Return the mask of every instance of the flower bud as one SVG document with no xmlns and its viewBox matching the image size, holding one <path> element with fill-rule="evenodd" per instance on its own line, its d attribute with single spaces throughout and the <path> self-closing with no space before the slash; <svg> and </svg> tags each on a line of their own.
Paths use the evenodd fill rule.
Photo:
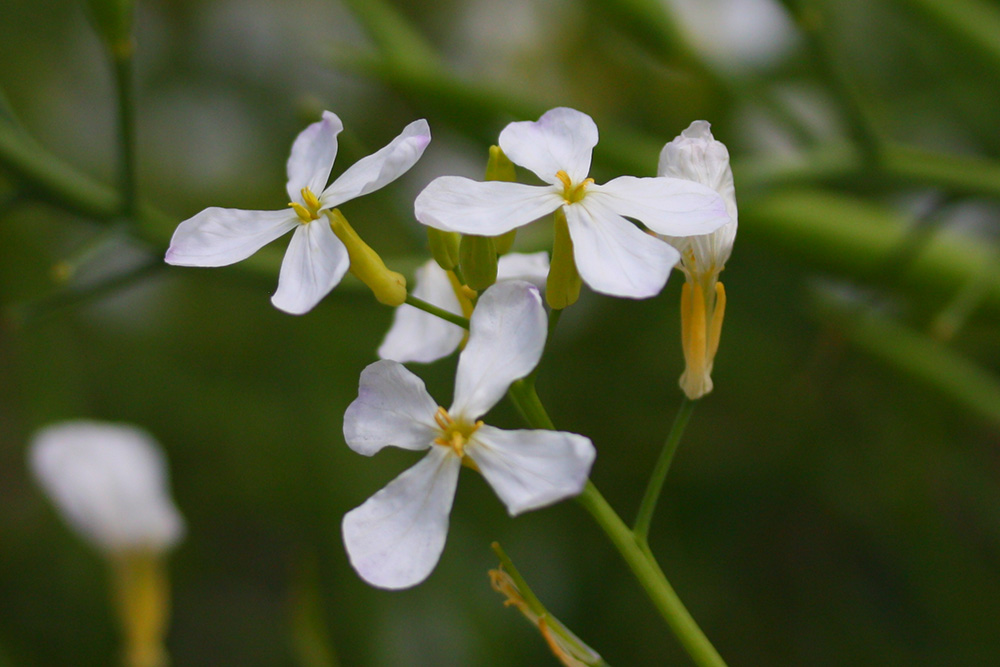
<svg viewBox="0 0 1000 667">
<path fill-rule="evenodd" d="M 579 297 L 581 286 L 581 278 L 577 270 L 574 258 L 572 241 L 570 237 L 565 214 L 561 208 L 555 212 L 554 238 L 551 262 L 545 292 L 546 301 L 552 310 L 561 310 L 575 303 Z"/>
<path fill-rule="evenodd" d="M 486 170 L 485 181 L 495 181 L 516 182 L 516 173 L 514 165 L 506 156 L 499 146 L 491 146 L 489 150 L 489 158 Z M 497 254 L 502 256 L 509 252 L 515 240 L 517 232 L 516 228 L 494 238 Z"/>
<path fill-rule="evenodd" d="M 461 236 L 457 233 L 444 231 L 428 226 L 427 231 L 430 249 L 432 256 L 438 265 L 446 271 L 452 270 L 459 264 L 459 248 Z"/>
<path fill-rule="evenodd" d="M 496 282 L 498 265 L 497 254 L 493 238 L 473 235 L 463 235 L 460 244 L 460 265 L 463 276 L 467 285 L 474 290 L 479 291 L 484 290 Z"/>
<path fill-rule="evenodd" d="M 405 302 L 407 294 L 405 278 L 400 274 L 387 268 L 379 255 L 363 241 L 337 208 L 327 212 L 334 233 L 346 246 L 350 260 L 350 272 L 371 289 L 376 299 L 381 303 L 394 307 L 401 305 Z"/>
</svg>

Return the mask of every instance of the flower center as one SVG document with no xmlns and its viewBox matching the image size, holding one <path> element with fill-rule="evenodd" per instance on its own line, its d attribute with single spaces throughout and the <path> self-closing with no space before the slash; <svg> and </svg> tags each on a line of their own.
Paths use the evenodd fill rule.
<svg viewBox="0 0 1000 667">
<path fill-rule="evenodd" d="M 578 184 L 574 184 L 565 170 L 559 170 L 556 174 L 557 179 L 564 185 L 563 197 L 566 203 L 570 204 L 578 202 L 583 199 L 587 186 L 595 182 L 593 178 L 588 178 Z"/>
<path fill-rule="evenodd" d="M 435 444 L 451 448 L 460 458 L 464 456 L 464 449 L 473 433 L 483 425 L 483 421 L 478 421 L 472 424 L 462 419 L 454 420 L 443 407 L 438 407 L 434 417 L 435 421 L 441 430 L 440 436 L 434 440 Z"/>
<path fill-rule="evenodd" d="M 301 194 L 304 204 L 289 202 L 288 206 L 292 208 L 303 224 L 319 218 L 320 202 L 314 193 L 307 187 L 301 189 Z"/>
</svg>

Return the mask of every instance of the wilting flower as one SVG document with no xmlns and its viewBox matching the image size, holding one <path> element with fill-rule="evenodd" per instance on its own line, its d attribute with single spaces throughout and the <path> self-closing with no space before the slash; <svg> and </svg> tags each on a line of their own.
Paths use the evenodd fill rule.
<svg viewBox="0 0 1000 667">
<path fill-rule="evenodd" d="M 70 525 L 86 539 L 108 555 L 143 550 L 161 552 L 175 545 L 184 533 L 184 522 L 168 493 L 166 463 L 162 453 L 150 435 L 134 426 L 90 421 L 67 421 L 44 428 L 35 435 L 30 450 L 30 464 L 34 475 Z"/>
<path fill-rule="evenodd" d="M 462 177 L 446 176 L 433 180 L 415 200 L 415 215 L 422 224 L 449 231 L 486 236 L 497 236 L 558 210 L 564 211 L 579 276 L 595 291 L 617 296 L 645 298 L 660 292 L 678 255 L 675 250 L 657 241 L 624 218 L 634 218 L 655 232 L 677 236 L 708 233 L 729 220 L 722 198 L 712 189 L 685 179 L 620 177 L 600 186 L 588 177 L 592 151 L 598 140 L 598 130 L 590 116 L 569 108 L 556 108 L 545 113 L 537 122 L 513 122 L 503 130 L 499 139 L 500 147 L 511 161 L 534 172 L 546 185 L 538 186 L 499 181 L 476 182 Z"/>
<path fill-rule="evenodd" d="M 337 136 L 344 127 L 335 113 L 324 111 L 322 120 L 310 125 L 295 140 L 287 165 L 287 193 L 291 200 L 287 208 L 275 211 L 251 211 L 211 207 L 181 223 L 175 232 L 165 258 L 166 262 L 174 265 L 208 267 L 224 266 L 243 260 L 288 231 L 295 230 L 281 266 L 278 288 L 271 301 L 278 308 L 293 315 L 306 313 L 337 285 L 351 264 L 345 242 L 334 233 L 327 215 L 337 206 L 389 184 L 411 168 L 420 157 L 430 140 L 430 131 L 425 119 L 412 122 L 387 146 L 355 163 L 330 185 L 326 186 L 338 149 Z"/>
<path fill-rule="evenodd" d="M 471 319 L 468 344 L 459 357 L 453 405 L 446 411 L 431 398 L 421 380 L 396 361 L 382 360 L 367 367 L 361 375 L 359 395 L 345 413 L 344 432 L 347 444 L 358 453 L 372 455 L 388 445 L 427 453 L 423 459 L 365 502 L 345 515 L 342 528 L 349 559 L 362 578 L 376 586 L 392 589 L 406 588 L 422 581 L 432 572 L 444 547 L 452 503 L 462 463 L 481 472 L 513 515 L 539 508 L 582 492 L 596 451 L 588 438 L 572 433 L 541 430 L 500 430 L 478 420 L 499 401 L 513 381 L 530 373 L 540 359 L 546 336 L 546 316 L 537 288 L 518 280 L 495 284 L 481 295 Z"/>
<path fill-rule="evenodd" d="M 689 399 L 697 399 L 713 389 L 711 374 L 719 343 L 726 304 L 725 290 L 718 278 L 730 256 L 737 231 L 737 209 L 734 184 L 726 145 L 714 139 L 707 121 L 695 121 L 674 140 L 666 144 L 661 152 L 658 171 L 659 175 L 686 179 L 706 185 L 720 194 L 724 200 L 728 219 L 725 224 L 709 234 L 681 237 L 661 236 L 681 253 L 679 267 L 687 278 L 682 293 L 681 315 L 682 323 L 682 343 L 687 366 L 679 382 Z"/>
<path fill-rule="evenodd" d="M 402 362 L 415 362 L 428 363 L 449 355 L 458 347 L 466 333 L 461 327 L 406 304 L 395 309 L 393 323 L 378 350 L 379 358 Z M 413 295 L 451 313 L 468 317 L 471 312 L 471 304 L 452 273 L 445 272 L 432 259 L 417 269 Z M 498 263 L 498 281 L 523 280 L 540 287 L 544 285 L 549 267 L 547 252 L 528 254 L 514 253 L 500 257 Z"/>
</svg>

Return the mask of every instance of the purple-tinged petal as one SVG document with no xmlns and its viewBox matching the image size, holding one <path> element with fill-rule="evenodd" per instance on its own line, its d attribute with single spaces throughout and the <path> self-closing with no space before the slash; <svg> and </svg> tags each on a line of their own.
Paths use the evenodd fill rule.
<svg viewBox="0 0 1000 667">
<path fill-rule="evenodd" d="M 337 115 L 329 111 L 324 111 L 321 120 L 310 125 L 299 134 L 295 140 L 286 167 L 288 179 L 287 192 L 292 202 L 303 203 L 301 193 L 302 188 L 308 188 L 317 197 L 325 188 L 337 154 L 338 148 L 337 136 L 343 129 L 342 123 Z"/>
<path fill-rule="evenodd" d="M 590 116 L 574 109 L 559 107 L 546 112 L 538 121 L 522 121 L 508 124 L 500 134 L 499 145 L 511 161 L 534 172 L 540 179 L 551 184 L 560 184 L 555 173 L 565 171 L 574 184 L 582 182 L 589 174 L 592 152 L 598 141 L 598 129 Z"/>
<path fill-rule="evenodd" d="M 438 406 L 428 393 L 422 380 L 396 361 L 383 360 L 374 363 L 365 368 L 360 377 L 358 398 L 349 405 L 344 416 L 344 435 L 346 443 L 354 451 L 367 456 L 371 456 L 386 446 L 393 446 L 416 451 L 427 449 L 438 434 L 434 416 Z"/>
<path fill-rule="evenodd" d="M 280 271 L 278 287 L 271 300 L 274 306 L 288 313 L 298 315 L 308 312 L 337 285 L 350 266 L 347 249 L 335 235 L 326 219 L 321 218 L 312 222 L 301 224 L 294 234 L 284 257 Z"/>
<path fill-rule="evenodd" d="M 462 177 L 444 176 L 433 180 L 416 198 L 414 206 L 415 217 L 422 224 L 447 231 L 487 236 L 500 235 L 553 212 L 564 204 L 561 187 L 527 185 L 518 183 L 496 181 L 480 182 Z"/>
<path fill-rule="evenodd" d="M 211 207 L 182 222 L 175 231 L 165 257 L 166 263 L 181 266 L 214 267 L 229 265 L 245 259 L 267 244 L 295 227 L 300 222 L 290 207 L 279 211 L 252 211 Z"/>
</svg>

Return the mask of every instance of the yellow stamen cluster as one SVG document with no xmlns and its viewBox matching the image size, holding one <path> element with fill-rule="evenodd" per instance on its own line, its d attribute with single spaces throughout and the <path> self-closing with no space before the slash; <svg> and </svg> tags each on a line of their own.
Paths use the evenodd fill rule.
<svg viewBox="0 0 1000 667">
<path fill-rule="evenodd" d="M 288 206 L 292 208 L 303 223 L 307 223 L 319 218 L 320 202 L 314 193 L 307 187 L 302 188 L 300 192 L 305 205 L 294 202 L 289 202 Z"/>
<path fill-rule="evenodd" d="M 699 282 L 686 282 L 682 288 L 681 303 L 681 317 L 682 345 L 686 364 L 686 368 L 680 380 L 680 385 L 690 399 L 696 399 L 710 392 L 713 387 L 711 374 L 720 339 L 726 304 L 726 294 L 722 282 L 717 282 L 713 293 L 707 294 Z"/>
<path fill-rule="evenodd" d="M 579 202 L 584 197 L 587 186 L 594 183 L 594 179 L 588 178 L 575 186 L 565 170 L 559 170 L 556 174 L 557 179 L 564 185 L 563 197 L 568 204 Z"/>
<path fill-rule="evenodd" d="M 434 440 L 435 444 L 451 448 L 459 457 L 465 457 L 464 449 L 473 434 L 484 424 L 481 420 L 471 424 L 464 420 L 454 420 L 443 407 L 438 407 L 434 419 L 441 430 L 441 435 Z"/>
</svg>

